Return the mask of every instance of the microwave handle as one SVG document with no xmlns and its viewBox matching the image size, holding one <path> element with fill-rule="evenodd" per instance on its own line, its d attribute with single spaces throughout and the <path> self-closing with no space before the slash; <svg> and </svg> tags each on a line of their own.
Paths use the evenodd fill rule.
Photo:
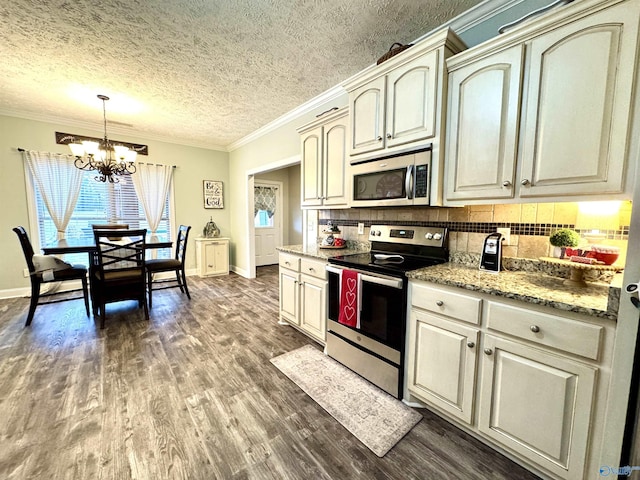
<svg viewBox="0 0 640 480">
<path fill-rule="evenodd" d="M 414 194 L 413 189 L 413 172 L 414 166 L 412 165 L 408 165 L 406 174 L 405 179 L 405 189 L 407 197 L 409 200 L 413 199 Z"/>
</svg>

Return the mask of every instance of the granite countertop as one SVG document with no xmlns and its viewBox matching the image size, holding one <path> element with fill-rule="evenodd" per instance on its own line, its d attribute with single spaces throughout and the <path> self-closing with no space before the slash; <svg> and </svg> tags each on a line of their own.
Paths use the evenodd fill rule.
<svg viewBox="0 0 640 480">
<path fill-rule="evenodd" d="M 575 287 L 564 285 L 564 276 L 550 274 L 537 260 L 512 261 L 513 268 L 504 270 L 497 274 L 478 270 L 479 256 L 464 254 L 447 263 L 407 272 L 407 278 L 449 286 L 558 309 L 616 321 L 620 297 L 621 273 L 610 283 L 602 281 L 589 281 L 586 287 Z M 323 249 L 316 245 L 309 246 L 297 245 L 278 247 L 278 251 L 325 260 L 335 256 L 366 252 L 370 247 L 366 244 L 349 243 L 347 248 L 339 249 Z"/>
<path fill-rule="evenodd" d="M 525 302 L 612 320 L 616 320 L 619 301 L 619 289 L 602 282 L 589 282 L 586 287 L 573 287 L 564 285 L 564 278 L 553 276 L 543 272 L 527 271 L 502 271 L 498 274 L 480 271 L 478 267 L 450 262 L 443 264 L 408 272 L 407 276 L 412 279 L 456 287 Z"/>
<path fill-rule="evenodd" d="M 300 245 L 292 245 L 277 247 L 276 249 L 281 252 L 307 256 L 312 258 L 326 260 L 334 256 L 362 253 L 369 249 L 358 245 L 349 245 L 345 248 L 338 249 L 334 248 L 321 248 L 316 244 L 308 246 Z"/>
</svg>

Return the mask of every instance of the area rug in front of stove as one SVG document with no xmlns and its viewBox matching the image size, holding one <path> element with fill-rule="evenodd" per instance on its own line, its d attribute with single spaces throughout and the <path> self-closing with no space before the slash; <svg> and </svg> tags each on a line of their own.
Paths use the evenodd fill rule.
<svg viewBox="0 0 640 480">
<path fill-rule="evenodd" d="M 380 389 L 312 346 L 308 345 L 271 359 L 272 363 L 366 446 L 378 456 L 382 457 L 422 419 L 422 415 Z"/>
</svg>

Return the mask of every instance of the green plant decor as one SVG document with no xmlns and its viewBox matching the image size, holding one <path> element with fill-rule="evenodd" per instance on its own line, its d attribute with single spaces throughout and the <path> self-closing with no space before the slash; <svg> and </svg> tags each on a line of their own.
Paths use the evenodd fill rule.
<svg viewBox="0 0 640 480">
<path fill-rule="evenodd" d="M 554 232 L 549 238 L 551 245 L 558 247 L 575 247 L 579 245 L 580 239 L 580 235 L 575 231 L 571 229 L 561 229 Z"/>
</svg>

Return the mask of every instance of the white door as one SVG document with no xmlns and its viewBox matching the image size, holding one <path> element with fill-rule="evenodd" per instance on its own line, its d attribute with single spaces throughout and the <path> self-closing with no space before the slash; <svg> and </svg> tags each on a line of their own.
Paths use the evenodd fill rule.
<svg viewBox="0 0 640 480">
<path fill-rule="evenodd" d="M 276 247 L 281 246 L 282 242 L 282 205 L 281 196 L 282 188 L 281 184 L 256 182 L 254 186 L 254 200 L 255 244 L 256 266 L 272 265 L 278 263 L 278 254 Z"/>
</svg>

